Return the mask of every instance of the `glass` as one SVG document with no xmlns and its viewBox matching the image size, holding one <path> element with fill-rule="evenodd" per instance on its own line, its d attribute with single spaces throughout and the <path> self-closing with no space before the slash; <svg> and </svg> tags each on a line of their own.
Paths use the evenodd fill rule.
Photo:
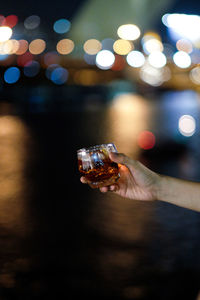
<svg viewBox="0 0 200 300">
<path fill-rule="evenodd" d="M 110 185 L 116 182 L 120 176 L 118 164 L 110 160 L 109 155 L 110 152 L 117 152 L 115 145 L 111 143 L 107 144 L 98 145 L 88 148 L 82 148 L 77 151 L 78 161 L 78 167 L 80 172 L 87 180 L 89 185 L 93 188 L 99 188 L 105 186 Z"/>
</svg>

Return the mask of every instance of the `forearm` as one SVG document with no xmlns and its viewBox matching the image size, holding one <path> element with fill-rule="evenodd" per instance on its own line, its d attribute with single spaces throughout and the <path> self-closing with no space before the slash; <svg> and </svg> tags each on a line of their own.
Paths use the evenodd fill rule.
<svg viewBox="0 0 200 300">
<path fill-rule="evenodd" d="M 165 176 L 160 176 L 160 179 L 158 187 L 157 199 L 166 202 L 190 209 L 200 212 L 200 183 L 183 180 Z"/>
</svg>

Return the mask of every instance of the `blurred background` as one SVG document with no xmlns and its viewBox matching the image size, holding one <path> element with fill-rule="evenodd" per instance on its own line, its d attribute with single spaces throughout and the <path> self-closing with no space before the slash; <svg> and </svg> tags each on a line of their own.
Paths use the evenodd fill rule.
<svg viewBox="0 0 200 300">
<path fill-rule="evenodd" d="M 200 181 L 200 130 L 199 125 L 200 113 L 200 3 L 195 0 L 106 0 L 42 1 L 36 0 L 32 2 L 8 0 L 0 3 L 0 300 L 18 299 L 23 300 L 49 297 L 75 299 L 82 297 L 89 299 L 150 299 L 159 300 L 200 299 L 200 217 L 199 213 L 158 201 L 149 203 L 127 200 L 110 193 L 103 194 L 80 183 L 76 155 L 76 149 L 97 144 L 114 142 L 119 151 L 139 160 L 158 173 L 190 180 Z"/>
</svg>

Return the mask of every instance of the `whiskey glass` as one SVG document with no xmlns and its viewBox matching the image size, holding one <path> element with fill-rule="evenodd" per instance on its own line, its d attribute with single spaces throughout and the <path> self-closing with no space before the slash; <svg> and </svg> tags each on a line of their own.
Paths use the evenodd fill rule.
<svg viewBox="0 0 200 300">
<path fill-rule="evenodd" d="M 116 146 L 112 143 L 104 144 L 93 146 L 92 147 L 79 149 L 77 152 L 78 162 L 78 168 L 81 174 L 81 175 L 85 177 L 89 185 L 93 188 L 98 188 L 109 185 L 113 184 L 118 180 L 120 176 L 118 164 L 112 161 L 109 157 L 109 152 L 117 152 Z"/>
</svg>

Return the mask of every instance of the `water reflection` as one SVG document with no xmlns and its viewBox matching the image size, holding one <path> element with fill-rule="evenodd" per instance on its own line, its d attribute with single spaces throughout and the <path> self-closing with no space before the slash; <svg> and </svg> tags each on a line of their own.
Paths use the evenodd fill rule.
<svg viewBox="0 0 200 300">
<path fill-rule="evenodd" d="M 119 151 L 136 158 L 139 153 L 138 141 L 137 143 L 138 136 L 141 131 L 145 130 L 151 126 L 151 108 L 146 99 L 139 95 L 129 93 L 131 94 L 121 94 L 115 97 L 112 102 L 106 113 L 106 126 L 107 130 L 105 130 L 108 139 L 110 139 L 115 142 L 118 147 Z"/>
<path fill-rule="evenodd" d="M 14 232 L 21 233 L 26 231 L 25 221 L 27 218 L 27 213 L 26 209 L 27 205 L 25 202 L 24 194 L 25 184 L 25 175 L 24 173 L 26 165 L 27 154 L 26 144 L 28 137 L 28 131 L 26 127 L 20 118 L 16 116 L 0 116 L 0 163 L 0 224 L 5 228 L 14 231 Z"/>
<path fill-rule="evenodd" d="M 144 98 L 129 94 L 119 96 L 110 105 L 95 111 L 54 115 L 29 115 L 25 117 L 5 114 L 0 116 L 0 298 L 7 300 L 14 299 L 31 300 L 54 297 L 74 299 L 84 296 L 88 299 L 136 299 L 147 300 L 152 299 L 161 300 L 164 292 L 165 299 L 175 300 L 180 299 L 194 299 L 199 287 L 198 278 L 200 265 L 199 254 L 199 215 L 167 204 L 138 202 L 120 198 L 112 193 L 104 194 L 80 184 L 77 168 L 76 149 L 99 142 L 115 142 L 119 150 L 137 158 L 141 155 L 137 142 L 138 132 L 151 129 L 154 117 L 148 101 Z M 32 161 L 34 154 L 37 159 Z"/>
</svg>

